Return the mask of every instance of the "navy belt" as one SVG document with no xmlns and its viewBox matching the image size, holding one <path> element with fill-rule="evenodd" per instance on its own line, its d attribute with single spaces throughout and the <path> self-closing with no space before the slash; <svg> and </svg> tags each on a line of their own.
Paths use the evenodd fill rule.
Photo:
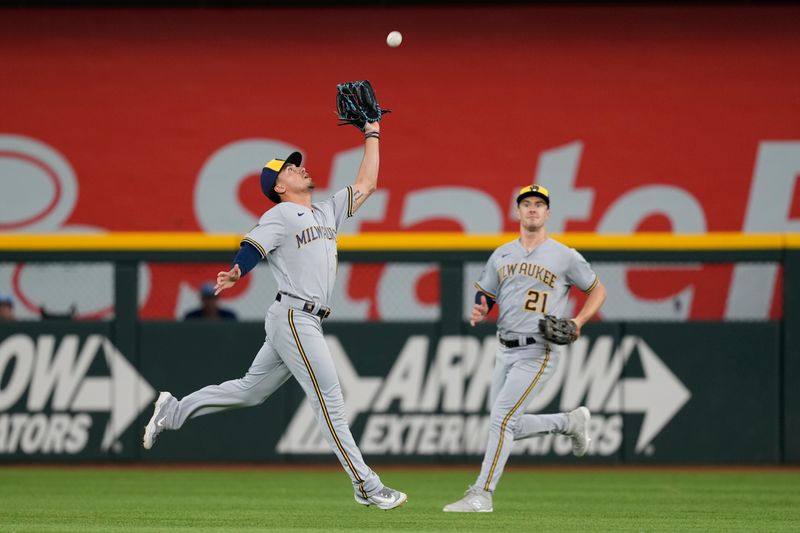
<svg viewBox="0 0 800 533">
<path fill-rule="evenodd" d="M 499 342 L 506 347 L 510 348 L 514 348 L 528 345 L 533 344 L 536 342 L 534 337 L 526 337 L 522 343 L 520 339 L 516 339 L 508 340 L 498 337 Z"/>
<path fill-rule="evenodd" d="M 319 317 L 319 318 L 324 319 L 328 317 L 331 312 L 330 308 L 323 306 L 319 306 L 315 312 L 314 310 L 317 306 L 314 302 L 308 301 L 286 293 L 287 298 L 287 303 L 291 300 L 296 300 L 298 304 L 297 308 L 303 311 Z M 282 293 L 279 292 L 276 297 L 276 301 L 280 302 L 282 299 Z"/>
</svg>

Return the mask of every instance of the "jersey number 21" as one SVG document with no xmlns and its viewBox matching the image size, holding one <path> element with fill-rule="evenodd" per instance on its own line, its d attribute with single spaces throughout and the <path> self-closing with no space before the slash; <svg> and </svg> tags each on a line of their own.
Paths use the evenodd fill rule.
<svg viewBox="0 0 800 533">
<path fill-rule="evenodd" d="M 539 312 L 545 315 L 548 296 L 548 292 L 533 290 L 529 290 L 527 293 L 528 298 L 525 302 L 524 307 L 525 311 Z"/>
</svg>

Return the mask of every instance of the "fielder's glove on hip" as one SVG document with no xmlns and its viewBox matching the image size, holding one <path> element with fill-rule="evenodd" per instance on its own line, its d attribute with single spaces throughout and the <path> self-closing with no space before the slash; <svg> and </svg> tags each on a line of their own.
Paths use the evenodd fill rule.
<svg viewBox="0 0 800 533">
<path fill-rule="evenodd" d="M 545 315 L 544 318 L 539 320 L 539 329 L 546 340 L 552 343 L 560 345 L 564 345 L 572 343 L 578 338 L 576 325 L 572 320 L 559 318 L 552 315 Z"/>
</svg>

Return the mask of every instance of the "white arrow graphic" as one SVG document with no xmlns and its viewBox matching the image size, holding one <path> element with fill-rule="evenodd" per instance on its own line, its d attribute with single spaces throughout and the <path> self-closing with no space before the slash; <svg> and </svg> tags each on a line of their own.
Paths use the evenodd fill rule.
<svg viewBox="0 0 800 533">
<path fill-rule="evenodd" d="M 368 411 L 383 381 L 381 377 L 363 377 L 359 376 L 338 339 L 334 336 L 326 336 L 326 341 L 329 347 L 338 375 L 345 403 L 345 412 L 348 423 L 352 423 L 360 412 Z M 304 399 L 278 443 L 276 448 L 279 453 L 326 453 L 329 449 L 327 444 L 319 430 L 317 421 L 307 399 Z"/>
<path fill-rule="evenodd" d="M 640 454 L 690 399 L 691 393 L 644 340 L 636 336 L 626 336 L 620 340 L 615 349 L 612 337 L 599 337 L 592 355 L 588 360 L 586 354 L 572 353 L 572 358 L 582 370 L 574 372 L 562 386 L 570 388 L 561 391 L 568 404 L 577 404 L 586 394 L 586 403 L 591 409 L 607 413 L 645 413 L 635 449 Z M 333 336 L 326 336 L 327 341 L 338 372 L 345 401 L 346 416 L 351 423 L 359 414 L 371 412 L 376 397 L 384 382 L 384 376 L 360 377 L 337 338 Z M 328 448 L 319 431 L 316 419 L 308 401 L 304 400 L 284 432 L 277 446 L 279 453 L 325 453 Z M 634 351 L 638 352 L 645 376 L 622 378 L 624 368 Z"/>
<path fill-rule="evenodd" d="M 644 418 L 635 449 L 640 454 L 691 397 L 691 393 L 654 352 L 641 338 L 633 337 L 646 377 L 621 379 L 611 392 L 604 410 L 612 412 L 644 412 Z M 634 343 L 626 343 L 630 348 L 623 352 L 624 363 L 630 357 Z M 627 345 L 622 341 L 621 347 Z"/>
<path fill-rule="evenodd" d="M 110 411 L 110 417 L 101 446 L 102 451 L 107 451 L 135 419 L 142 409 L 155 399 L 155 391 L 108 339 L 103 338 L 102 346 L 110 373 L 109 377 L 85 377 L 72 403 L 72 411 Z M 91 338 L 85 342 L 88 344 Z"/>
</svg>

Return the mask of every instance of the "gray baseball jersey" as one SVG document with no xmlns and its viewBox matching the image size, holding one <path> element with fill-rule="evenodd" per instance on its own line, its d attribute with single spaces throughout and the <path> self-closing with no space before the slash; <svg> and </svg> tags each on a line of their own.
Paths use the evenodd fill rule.
<svg viewBox="0 0 800 533">
<path fill-rule="evenodd" d="M 312 204 L 311 209 L 292 203 L 281 203 L 266 212 L 261 218 L 258 225 L 245 235 L 243 240 L 255 246 L 267 261 L 278 284 L 278 290 L 327 306 L 332 295 L 337 271 L 337 251 L 336 238 L 338 230 L 344 220 L 353 215 L 353 187 L 346 187 L 326 201 Z"/>
<path fill-rule="evenodd" d="M 570 287 L 574 285 L 588 294 L 597 284 L 597 276 L 580 253 L 555 240 L 549 238 L 529 253 L 517 239 L 498 247 L 490 257 L 475 287 L 495 299 L 500 309 L 500 313 L 497 325 L 499 334 L 503 338 L 534 334 L 538 343 L 543 341 L 538 329 L 538 321 L 545 313 L 561 317 L 564 312 Z"/>
</svg>

